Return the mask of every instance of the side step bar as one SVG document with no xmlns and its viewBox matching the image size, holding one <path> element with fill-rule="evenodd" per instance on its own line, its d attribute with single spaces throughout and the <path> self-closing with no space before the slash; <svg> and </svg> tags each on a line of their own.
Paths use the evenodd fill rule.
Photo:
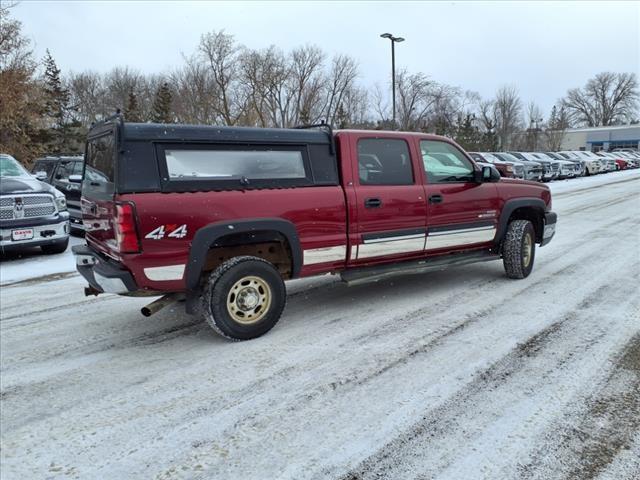
<svg viewBox="0 0 640 480">
<path fill-rule="evenodd" d="M 414 261 L 409 261 L 379 266 L 365 267 L 346 271 L 341 273 L 342 280 L 350 286 L 356 285 L 372 281 L 376 281 L 397 275 L 412 274 L 420 274 L 432 271 L 441 271 L 451 267 L 501 259 L 500 255 L 487 252 L 469 252 L 463 253 L 450 254 Z"/>
</svg>

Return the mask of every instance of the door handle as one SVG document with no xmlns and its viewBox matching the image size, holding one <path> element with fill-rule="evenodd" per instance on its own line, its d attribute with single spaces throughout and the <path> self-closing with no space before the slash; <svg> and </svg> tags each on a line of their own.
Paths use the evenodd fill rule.
<svg viewBox="0 0 640 480">
<path fill-rule="evenodd" d="M 379 198 L 367 198 L 364 203 L 366 208 L 378 208 L 382 206 L 382 200 Z"/>
<path fill-rule="evenodd" d="M 434 204 L 441 203 L 443 202 L 443 198 L 442 195 L 438 194 L 436 194 L 428 197 L 429 203 Z"/>
</svg>

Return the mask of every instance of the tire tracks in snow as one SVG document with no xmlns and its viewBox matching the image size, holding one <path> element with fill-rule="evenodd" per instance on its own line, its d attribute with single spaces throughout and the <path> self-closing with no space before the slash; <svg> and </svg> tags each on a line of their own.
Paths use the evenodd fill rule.
<svg viewBox="0 0 640 480">
<path fill-rule="evenodd" d="M 612 295 L 613 286 L 601 286 L 588 294 L 575 310 L 566 314 L 518 345 L 507 355 L 476 375 L 474 379 L 456 394 L 434 409 L 427 409 L 421 420 L 341 476 L 341 480 L 363 480 L 371 478 L 468 478 L 469 470 L 453 464 L 464 454 L 453 446 L 482 441 L 478 438 L 495 422 L 499 423 L 514 402 L 526 401 L 527 396 L 545 388 L 551 376 L 566 376 L 575 364 L 586 360 L 598 343 L 607 337 L 611 318 L 606 325 L 585 325 L 585 318 L 593 315 L 591 308 L 603 303 L 603 296 Z M 528 478 L 524 467 L 518 472 L 476 472 L 476 478 Z M 546 465 L 545 452 L 553 451 L 556 445 L 545 444 L 538 452 L 540 462 Z M 627 442 L 634 431 L 635 423 L 629 422 L 621 435 Z M 588 446 L 581 446 L 587 460 L 579 468 L 590 468 L 589 453 L 594 451 Z M 628 396 L 621 396 L 628 402 L 624 411 L 628 413 L 640 400 L 630 401 Z M 623 293 L 615 291 L 617 298 L 625 298 L 633 289 L 627 288 Z M 582 471 L 570 473 L 569 478 L 585 478 Z M 556 473 L 553 468 L 538 478 L 549 478 Z M 609 445 L 607 437 L 603 434 L 598 445 Z M 504 391 L 515 397 L 506 402 L 502 398 Z M 531 367 L 534 361 L 543 364 L 541 371 Z M 476 418 L 475 422 L 465 422 L 470 413 Z M 420 452 L 429 452 L 429 460 L 425 461 Z M 614 448 L 621 448 L 622 442 L 613 442 Z M 601 461 L 601 457 L 595 455 L 596 462 Z M 607 403 L 607 408 L 617 408 Z M 452 447 L 443 449 L 442 444 Z M 614 452 L 605 449 L 609 455 Z"/>
</svg>

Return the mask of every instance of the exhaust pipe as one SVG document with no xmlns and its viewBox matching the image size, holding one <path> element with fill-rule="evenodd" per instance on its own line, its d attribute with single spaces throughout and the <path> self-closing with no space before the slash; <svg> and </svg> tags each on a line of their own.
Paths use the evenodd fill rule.
<svg viewBox="0 0 640 480">
<path fill-rule="evenodd" d="M 152 315 L 168 305 L 182 299 L 183 295 L 178 293 L 172 293 L 165 295 L 143 307 L 142 306 L 141 312 L 146 318 Z"/>
</svg>

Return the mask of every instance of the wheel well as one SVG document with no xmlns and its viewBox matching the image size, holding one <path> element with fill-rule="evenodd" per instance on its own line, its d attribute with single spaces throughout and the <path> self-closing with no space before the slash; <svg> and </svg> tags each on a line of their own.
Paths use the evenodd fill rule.
<svg viewBox="0 0 640 480">
<path fill-rule="evenodd" d="M 532 222 L 534 229 L 537 243 L 542 242 L 544 229 L 544 212 L 537 208 L 531 207 L 521 207 L 514 210 L 509 217 L 508 223 L 514 220 L 528 220 Z"/>
<path fill-rule="evenodd" d="M 287 239 L 282 233 L 275 231 L 251 231 L 230 234 L 219 237 L 207 252 L 204 267 L 202 273 L 210 272 L 226 261 L 234 257 L 247 255 L 261 258 L 273 264 L 278 270 L 284 279 L 292 278 L 292 256 L 291 247 Z"/>
</svg>

